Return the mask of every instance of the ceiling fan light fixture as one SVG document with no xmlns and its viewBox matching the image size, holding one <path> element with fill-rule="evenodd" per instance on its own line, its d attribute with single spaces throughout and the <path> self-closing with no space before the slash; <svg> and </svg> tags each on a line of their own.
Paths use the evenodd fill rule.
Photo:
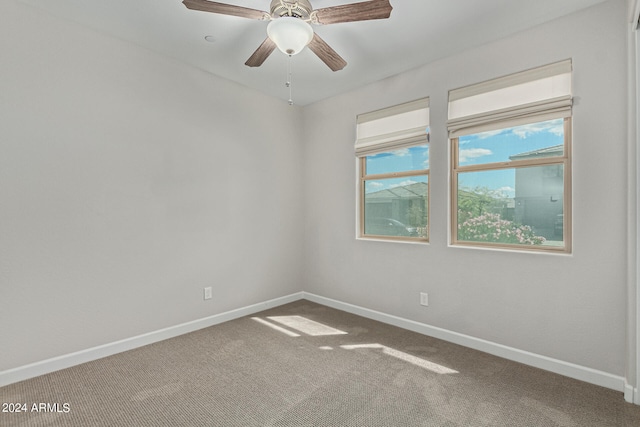
<svg viewBox="0 0 640 427">
<path fill-rule="evenodd" d="M 295 17 L 284 16 L 273 20 L 268 24 L 267 31 L 268 37 L 275 43 L 279 50 L 288 55 L 296 55 L 306 47 L 310 43 L 313 38 L 314 34 L 313 30 L 307 22 Z"/>
</svg>

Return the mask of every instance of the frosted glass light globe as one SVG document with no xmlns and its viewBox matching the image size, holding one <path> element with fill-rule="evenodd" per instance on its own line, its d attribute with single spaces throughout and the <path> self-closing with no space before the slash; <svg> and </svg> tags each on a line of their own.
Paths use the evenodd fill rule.
<svg viewBox="0 0 640 427">
<path fill-rule="evenodd" d="M 275 43 L 279 50 L 288 55 L 296 55 L 308 45 L 314 36 L 313 30 L 307 22 L 295 17 L 284 16 L 276 19 L 270 22 L 267 28 L 267 33 L 270 39 Z"/>
</svg>

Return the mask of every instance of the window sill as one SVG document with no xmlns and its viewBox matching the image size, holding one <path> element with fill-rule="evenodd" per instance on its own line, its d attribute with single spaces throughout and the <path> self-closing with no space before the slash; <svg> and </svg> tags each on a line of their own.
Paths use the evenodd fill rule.
<svg viewBox="0 0 640 427">
<path fill-rule="evenodd" d="M 387 239 L 386 238 L 370 237 L 356 236 L 356 240 L 363 241 L 381 242 L 388 243 L 397 243 L 417 245 L 428 245 L 431 243 L 427 240 L 407 239 L 395 239 L 391 238 Z"/>
<path fill-rule="evenodd" d="M 518 248 L 495 246 L 488 246 L 477 244 L 478 245 L 470 244 L 453 244 L 449 243 L 447 246 L 448 248 L 468 250 L 474 250 L 498 252 L 503 252 L 523 254 L 552 255 L 550 256 L 572 256 L 572 253 L 565 250 L 558 250 L 540 249 L 536 247 L 528 247 Z"/>
</svg>

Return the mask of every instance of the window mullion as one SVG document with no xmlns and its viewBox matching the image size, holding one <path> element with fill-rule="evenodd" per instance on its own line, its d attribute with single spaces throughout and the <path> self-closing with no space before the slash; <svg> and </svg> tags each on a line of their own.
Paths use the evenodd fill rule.
<svg viewBox="0 0 640 427">
<path fill-rule="evenodd" d="M 393 178 L 400 178 L 416 176 L 424 175 L 428 175 L 428 170 L 424 170 L 410 171 L 401 172 L 397 172 L 382 174 L 364 175 L 363 178 L 365 180 L 388 179 Z"/>
<path fill-rule="evenodd" d="M 553 157 L 524 160 L 516 160 L 507 162 L 489 163 L 479 165 L 459 166 L 455 167 L 456 172 L 466 172 L 481 171 L 503 169 L 507 169 L 532 166 L 541 166 L 558 164 L 562 164 L 567 160 L 566 155 L 562 157 Z"/>
</svg>

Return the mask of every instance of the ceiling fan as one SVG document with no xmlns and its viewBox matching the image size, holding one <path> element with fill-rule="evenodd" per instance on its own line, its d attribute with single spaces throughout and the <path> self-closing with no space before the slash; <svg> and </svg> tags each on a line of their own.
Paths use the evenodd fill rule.
<svg viewBox="0 0 640 427">
<path fill-rule="evenodd" d="M 343 69 L 348 63 L 312 30 L 310 24 L 323 25 L 338 23 L 389 18 L 392 10 L 389 0 L 372 0 L 318 9 L 313 9 L 309 0 L 272 0 L 269 12 L 207 0 L 183 0 L 183 4 L 189 9 L 266 21 L 271 21 L 267 29 L 268 36 L 244 64 L 251 67 L 257 67 L 263 64 L 276 47 L 288 55 L 295 55 L 306 46 L 320 58 L 331 70 L 336 71 Z"/>
</svg>

